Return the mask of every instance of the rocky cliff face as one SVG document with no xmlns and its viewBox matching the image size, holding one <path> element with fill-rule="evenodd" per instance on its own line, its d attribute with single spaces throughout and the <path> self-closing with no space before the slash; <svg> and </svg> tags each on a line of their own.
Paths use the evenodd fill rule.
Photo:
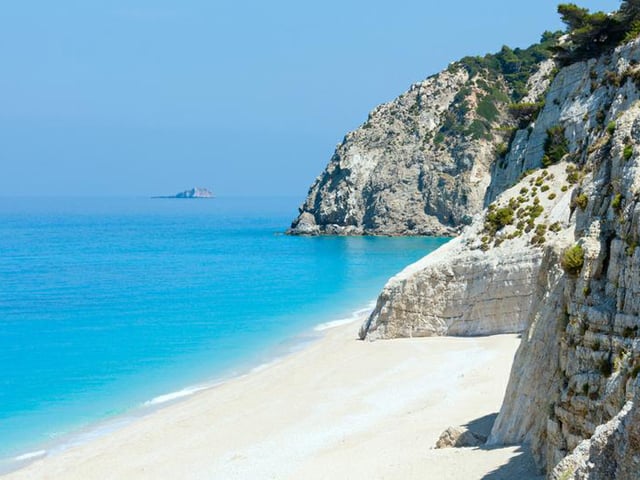
<svg viewBox="0 0 640 480">
<path fill-rule="evenodd" d="M 502 74 L 482 68 L 476 69 L 457 62 L 443 72 L 414 85 L 397 99 L 376 108 L 361 127 L 347 135 L 337 148 L 324 172 L 317 178 L 289 231 L 293 234 L 456 235 L 484 207 L 486 191 L 491 181 L 491 169 L 501 145 L 508 142 L 514 121 L 506 112 L 514 90 Z M 543 61 L 530 68 L 537 74 L 533 83 L 544 88 L 551 73 L 552 63 Z M 544 92 L 532 88 L 529 101 Z"/>
<path fill-rule="evenodd" d="M 559 112 L 558 117 L 573 141 L 577 175 L 583 177 L 574 196 L 574 211 L 568 239 L 580 245 L 584 254 L 584 265 L 575 275 L 544 268 L 545 278 L 538 288 L 541 308 L 532 313 L 526 339 L 518 353 L 504 405 L 492 433 L 492 442 L 530 441 L 541 462 L 546 463 L 548 470 L 595 432 L 596 427 L 613 418 L 634 394 L 633 380 L 640 369 L 640 342 L 637 337 L 640 324 L 640 253 L 636 248 L 640 233 L 640 163 L 636 155 L 640 148 L 640 107 L 638 103 L 638 88 L 633 78 L 636 64 L 640 58 L 638 43 L 634 42 L 599 60 L 575 64 L 561 73 L 548 97 Z M 551 263 L 558 264 L 558 245 L 550 245 L 545 252 Z"/>
<path fill-rule="evenodd" d="M 640 472 L 640 398 L 638 385 L 635 386 L 636 394 L 634 398 L 625 404 L 619 413 L 607 423 L 596 428 L 594 435 L 590 438 L 581 442 L 572 453 L 563 459 L 553 470 L 550 475 L 551 480 L 559 480 L 571 478 L 578 480 L 597 479 L 638 480 Z"/>
<path fill-rule="evenodd" d="M 360 337 L 369 339 L 414 336 L 453 335 L 482 335 L 523 331 L 527 324 L 535 291 L 535 279 L 539 274 L 543 250 L 537 242 L 537 232 L 535 228 L 526 229 L 533 208 L 538 204 L 541 209 L 538 224 L 545 225 L 545 236 L 551 238 L 569 223 L 571 189 L 562 190 L 566 183 L 566 164 L 551 167 L 538 175 L 530 175 L 522 184 L 507 190 L 492 207 L 494 211 L 514 205 L 514 221 L 494 234 L 488 232 L 483 215 L 479 215 L 474 223 L 460 236 L 392 278 L 387 284 L 378 299 L 375 309 L 360 331 Z M 548 230 L 551 224 L 556 232 Z"/>
<path fill-rule="evenodd" d="M 526 327 L 516 358 L 505 400 L 490 437 L 489 443 L 529 442 L 540 463 L 557 478 L 640 478 L 640 451 L 633 419 L 637 419 L 640 360 L 640 167 L 640 46 L 636 40 L 596 60 L 576 63 L 559 71 L 548 92 L 545 106 L 534 123 L 516 133 L 503 167 L 494 167 L 491 185 L 486 193 L 489 206 L 460 237 L 390 280 L 379 299 L 376 308 L 361 330 L 362 338 L 387 338 L 410 335 L 475 334 L 511 331 Z M 537 169 L 502 194 L 498 192 L 531 168 Z M 540 163 L 554 161 L 563 156 L 563 161 L 543 171 Z M 622 448 L 617 442 L 622 438 L 627 442 Z"/>
</svg>

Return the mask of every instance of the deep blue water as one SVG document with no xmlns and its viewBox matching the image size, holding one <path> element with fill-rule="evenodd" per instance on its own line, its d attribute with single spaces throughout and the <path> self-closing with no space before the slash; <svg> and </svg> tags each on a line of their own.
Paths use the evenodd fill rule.
<svg viewBox="0 0 640 480">
<path fill-rule="evenodd" d="M 372 301 L 389 276 L 442 244 L 446 239 L 408 238 L 304 238 L 281 235 L 296 212 L 297 198 L 200 200 L 0 198 L 0 458 L 8 458 L 55 440 L 92 423 L 136 409 L 149 400 L 189 386 L 229 376 L 267 360 L 297 339 L 305 339 L 317 324 L 343 318 Z"/>
</svg>

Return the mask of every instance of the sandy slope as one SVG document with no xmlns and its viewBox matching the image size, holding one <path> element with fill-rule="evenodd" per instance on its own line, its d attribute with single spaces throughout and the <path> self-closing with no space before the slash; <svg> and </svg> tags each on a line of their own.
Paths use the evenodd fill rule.
<svg viewBox="0 0 640 480">
<path fill-rule="evenodd" d="M 235 380 L 158 411 L 104 437 L 44 459 L 6 477 L 13 479 L 121 479 L 125 478 L 216 479 L 461 479 L 536 478 L 528 454 L 517 448 L 431 450 L 439 434 L 448 426 L 473 423 L 476 429 L 487 429 L 501 402 L 518 339 L 512 335 L 477 338 L 435 338 L 369 342 L 355 341 L 357 325 L 351 324 L 330 330 L 322 340 L 270 367 Z"/>
</svg>

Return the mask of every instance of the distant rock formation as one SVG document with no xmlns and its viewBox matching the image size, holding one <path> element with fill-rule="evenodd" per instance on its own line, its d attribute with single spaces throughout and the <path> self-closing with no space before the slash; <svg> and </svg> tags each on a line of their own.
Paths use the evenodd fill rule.
<svg viewBox="0 0 640 480">
<path fill-rule="evenodd" d="M 209 198 L 213 198 L 214 194 L 209 190 L 205 188 L 201 187 L 194 187 L 194 188 L 180 192 L 174 195 L 153 197 L 154 198 L 167 198 L 188 199 Z"/>
</svg>

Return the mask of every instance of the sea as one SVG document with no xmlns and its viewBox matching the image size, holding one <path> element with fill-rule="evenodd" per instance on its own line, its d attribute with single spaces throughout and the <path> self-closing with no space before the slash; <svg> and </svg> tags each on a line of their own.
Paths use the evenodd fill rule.
<svg viewBox="0 0 640 480">
<path fill-rule="evenodd" d="M 284 234 L 300 203 L 300 198 L 228 198 L 200 199 L 0 197 L 0 471 L 13 468 L 24 462 L 60 451 L 118 427 L 162 406 L 265 365 L 318 339 L 324 330 L 367 313 L 389 277 L 446 242 L 447 238 L 295 237 Z"/>
</svg>

